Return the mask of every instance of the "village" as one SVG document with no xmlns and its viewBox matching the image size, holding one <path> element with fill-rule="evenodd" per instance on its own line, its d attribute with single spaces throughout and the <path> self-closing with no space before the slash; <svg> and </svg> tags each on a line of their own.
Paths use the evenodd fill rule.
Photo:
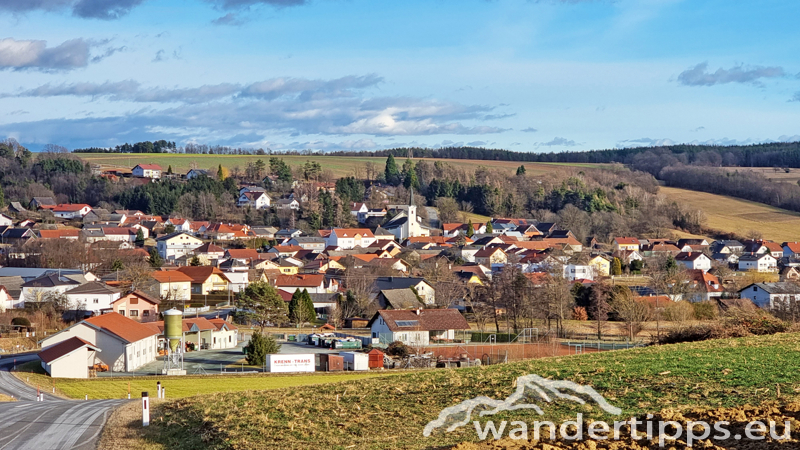
<svg viewBox="0 0 800 450">
<path fill-rule="evenodd" d="M 651 320 L 682 321 L 707 318 L 711 311 L 744 305 L 792 315 L 800 292 L 800 243 L 734 239 L 615 237 L 608 243 L 589 236 L 582 240 L 558 223 L 515 218 L 492 218 L 484 223 L 438 221 L 435 209 L 418 206 L 412 185 L 401 200 L 390 185 L 372 184 L 364 201 L 348 203 L 350 226 L 312 230 L 192 220 L 175 215 L 161 216 L 134 210 L 107 210 L 89 205 L 57 203 L 53 197 L 34 197 L 27 206 L 13 201 L 0 217 L 0 247 L 6 263 L 0 270 L 0 312 L 53 310 L 59 314 L 67 327 L 56 331 L 26 320 L 6 327 L 1 332 L 36 336 L 43 366 L 52 377 L 84 378 L 104 373 L 160 373 L 160 358 L 168 353 L 164 312 L 179 311 L 182 318 L 182 351 L 226 351 L 237 356 L 255 328 L 304 327 L 308 332 L 279 334 L 284 345 L 282 361 L 298 371 L 416 367 L 484 364 L 545 355 L 525 352 L 525 345 L 545 341 L 564 347 L 552 354 L 574 351 L 563 321 L 592 319 L 597 322 L 596 350 L 603 350 L 601 322 L 612 319 L 625 325 L 627 345 L 646 343 L 642 324 Z M 309 187 L 293 181 L 291 192 L 282 194 L 269 190 L 276 177 L 270 174 L 262 183 L 241 183 L 235 206 L 244 210 L 301 213 Z M 130 170 L 102 169 L 95 174 L 107 178 L 129 177 L 149 184 L 167 178 L 188 180 L 216 176 L 211 170 L 192 169 L 184 175 L 168 174 L 157 164 L 138 164 Z M 251 286 L 273 288 L 289 314 L 264 317 L 241 305 Z M 30 261 L 41 261 L 59 250 L 59 243 L 76 244 L 98 258 L 65 268 L 30 267 Z M 310 189 L 334 195 L 336 183 L 307 181 Z M 297 298 L 312 305 L 299 314 Z M 203 357 L 198 354 L 196 370 L 204 372 Z M 386 352 L 408 360 L 396 362 Z M 410 361 L 425 354 L 426 361 Z"/>
</svg>

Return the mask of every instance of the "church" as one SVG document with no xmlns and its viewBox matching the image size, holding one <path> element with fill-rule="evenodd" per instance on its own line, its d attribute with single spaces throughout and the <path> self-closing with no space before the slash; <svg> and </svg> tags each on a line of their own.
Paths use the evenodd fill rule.
<svg viewBox="0 0 800 450">
<path fill-rule="evenodd" d="M 410 237 L 430 236 L 430 228 L 421 224 L 417 212 L 417 208 L 414 201 L 414 195 L 413 190 L 411 188 L 409 202 L 408 206 L 404 207 L 401 212 L 382 227 L 396 237 L 399 243 Z"/>
</svg>

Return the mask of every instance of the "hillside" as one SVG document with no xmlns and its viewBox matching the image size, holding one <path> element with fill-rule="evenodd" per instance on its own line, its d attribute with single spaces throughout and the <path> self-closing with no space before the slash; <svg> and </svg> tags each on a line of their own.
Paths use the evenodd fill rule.
<svg viewBox="0 0 800 450">
<path fill-rule="evenodd" d="M 800 229 L 800 213 L 790 211 L 763 204 L 715 194 L 668 187 L 662 187 L 658 190 L 669 199 L 695 209 L 699 209 L 705 212 L 707 219 L 705 227 L 709 229 L 735 233 L 745 237 L 751 229 L 760 232 L 764 239 L 770 239 L 777 242 L 794 241 L 798 238 L 797 230 Z"/>
<path fill-rule="evenodd" d="M 82 153 L 74 154 L 87 162 L 106 166 L 131 168 L 140 163 L 155 163 L 161 165 L 165 171 L 170 164 L 175 172 L 186 173 L 194 165 L 201 169 L 216 169 L 220 164 L 230 169 L 238 166 L 243 170 L 248 163 L 261 159 L 266 162 L 271 155 L 216 155 L 194 154 L 172 154 L 162 153 L 140 154 Z M 351 156 L 287 155 L 272 155 L 283 159 L 291 166 L 297 166 L 309 161 L 320 163 L 324 169 L 330 169 L 335 177 L 352 175 L 355 167 L 361 167 L 362 174 L 366 163 L 373 162 L 382 172 L 387 157 Z M 524 163 L 509 161 L 497 161 L 449 159 L 415 158 L 415 160 L 426 159 L 433 161 L 443 161 L 456 167 L 473 170 L 479 166 L 489 167 L 506 170 L 513 174 L 520 165 L 524 164 L 528 174 L 542 174 L 564 165 L 579 167 L 602 167 L 594 164 Z"/>
<path fill-rule="evenodd" d="M 698 408 L 729 408 L 760 404 L 780 398 L 781 405 L 797 399 L 799 378 L 795 351 L 800 350 L 800 334 L 780 334 L 771 336 L 712 341 L 534 360 L 523 362 L 465 369 L 412 372 L 383 378 L 300 388 L 195 397 L 163 404 L 154 413 L 153 424 L 140 439 L 133 428 L 126 439 L 116 442 L 117 448 L 288 448 L 437 448 L 477 439 L 474 427 L 463 427 L 447 435 L 436 431 L 428 438 L 423 437 L 423 429 L 442 409 L 481 395 L 497 399 L 507 398 L 515 389 L 515 378 L 530 374 L 592 386 L 611 404 L 622 409 L 620 417 L 602 412 L 592 400 L 582 407 L 566 400 L 550 404 L 537 400 L 546 414 L 537 417 L 531 410 L 501 413 L 494 420 L 564 420 L 583 412 L 584 420 L 601 419 L 610 421 L 669 410 L 672 415 Z"/>
</svg>

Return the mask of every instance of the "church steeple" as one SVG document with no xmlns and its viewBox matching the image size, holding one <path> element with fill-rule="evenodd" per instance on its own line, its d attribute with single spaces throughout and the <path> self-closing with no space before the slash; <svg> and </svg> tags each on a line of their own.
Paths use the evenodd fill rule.
<svg viewBox="0 0 800 450">
<path fill-rule="evenodd" d="M 408 205 L 411 206 L 415 206 L 413 188 L 413 186 L 410 186 L 409 189 L 410 194 L 409 203 Z"/>
</svg>

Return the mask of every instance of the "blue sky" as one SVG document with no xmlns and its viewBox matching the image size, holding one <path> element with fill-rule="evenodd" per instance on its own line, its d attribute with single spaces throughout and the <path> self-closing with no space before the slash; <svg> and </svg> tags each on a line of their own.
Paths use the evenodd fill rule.
<svg viewBox="0 0 800 450">
<path fill-rule="evenodd" d="M 526 151 L 564 151 L 668 143 L 746 143 L 800 139 L 800 30 L 796 27 L 797 4 L 789 1 L 634 0 L 459 0 L 389 2 L 383 0 L 0 0 L 0 137 L 13 137 L 34 149 L 50 142 L 73 148 L 157 139 L 283 150 L 377 149 L 411 145 L 423 146 L 472 145 Z"/>
</svg>

